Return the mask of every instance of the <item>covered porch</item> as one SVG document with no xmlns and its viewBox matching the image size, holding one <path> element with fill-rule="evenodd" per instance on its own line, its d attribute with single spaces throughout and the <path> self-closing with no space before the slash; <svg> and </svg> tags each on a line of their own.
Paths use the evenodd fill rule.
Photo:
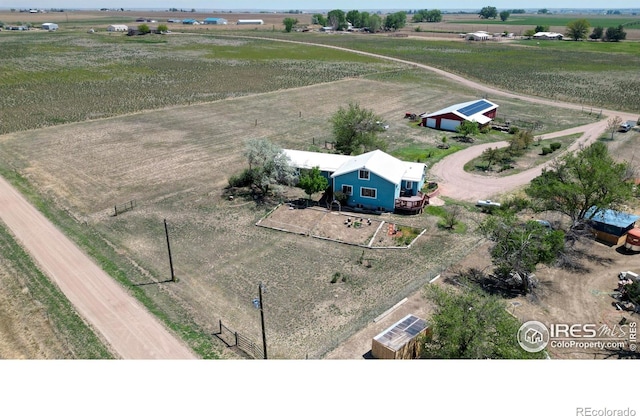
<svg viewBox="0 0 640 416">
<path fill-rule="evenodd" d="M 413 214 L 422 213 L 425 205 L 429 204 L 429 197 L 425 194 L 421 192 L 418 192 L 417 195 L 409 196 L 401 196 L 395 200 L 395 210 L 399 212 L 403 212 Z"/>
</svg>

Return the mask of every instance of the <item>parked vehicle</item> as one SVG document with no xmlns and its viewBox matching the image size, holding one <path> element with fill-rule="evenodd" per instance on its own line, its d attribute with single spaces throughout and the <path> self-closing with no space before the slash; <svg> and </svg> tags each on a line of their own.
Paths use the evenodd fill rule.
<svg viewBox="0 0 640 416">
<path fill-rule="evenodd" d="M 477 207 L 481 207 L 496 208 L 501 206 L 501 204 L 500 203 L 489 200 L 478 200 L 476 204 Z"/>
<path fill-rule="evenodd" d="M 621 132 L 627 132 L 631 130 L 635 125 L 635 122 L 633 121 L 626 121 L 620 125 L 619 130 Z"/>
</svg>

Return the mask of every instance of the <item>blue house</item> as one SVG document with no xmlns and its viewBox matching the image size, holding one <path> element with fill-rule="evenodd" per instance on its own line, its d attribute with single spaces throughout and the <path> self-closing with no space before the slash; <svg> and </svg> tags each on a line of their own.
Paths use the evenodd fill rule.
<svg viewBox="0 0 640 416">
<path fill-rule="evenodd" d="M 412 213 L 421 212 L 429 198 L 421 192 L 426 176 L 426 165 L 422 163 L 404 162 L 378 150 L 355 156 L 318 153 L 285 149 L 284 153 L 289 157 L 291 165 L 299 169 L 311 169 L 317 166 L 324 177 L 328 179 L 333 193 L 342 192 L 347 198 L 347 205 L 356 208 L 384 212 L 404 211 Z"/>
</svg>

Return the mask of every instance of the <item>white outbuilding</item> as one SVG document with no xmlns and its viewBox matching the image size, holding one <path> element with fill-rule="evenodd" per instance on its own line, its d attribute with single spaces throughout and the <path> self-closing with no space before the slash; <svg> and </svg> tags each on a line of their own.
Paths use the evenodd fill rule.
<svg viewBox="0 0 640 416">
<path fill-rule="evenodd" d="M 128 26 L 123 24 L 115 24 L 107 26 L 107 30 L 109 32 L 128 32 Z"/>
<path fill-rule="evenodd" d="M 41 26 L 42 30 L 54 31 L 58 29 L 59 26 L 55 23 L 43 23 Z"/>
<path fill-rule="evenodd" d="M 264 23 L 265 22 L 261 19 L 239 19 L 237 22 L 238 25 L 263 25 Z"/>
</svg>

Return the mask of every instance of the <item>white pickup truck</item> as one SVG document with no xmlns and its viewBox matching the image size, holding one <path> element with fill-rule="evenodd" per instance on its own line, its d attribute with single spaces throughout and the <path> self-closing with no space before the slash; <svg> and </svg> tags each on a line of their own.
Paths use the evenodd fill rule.
<svg viewBox="0 0 640 416">
<path fill-rule="evenodd" d="M 501 205 L 500 203 L 489 200 L 478 200 L 476 204 L 477 207 L 496 208 L 500 207 Z"/>
</svg>

